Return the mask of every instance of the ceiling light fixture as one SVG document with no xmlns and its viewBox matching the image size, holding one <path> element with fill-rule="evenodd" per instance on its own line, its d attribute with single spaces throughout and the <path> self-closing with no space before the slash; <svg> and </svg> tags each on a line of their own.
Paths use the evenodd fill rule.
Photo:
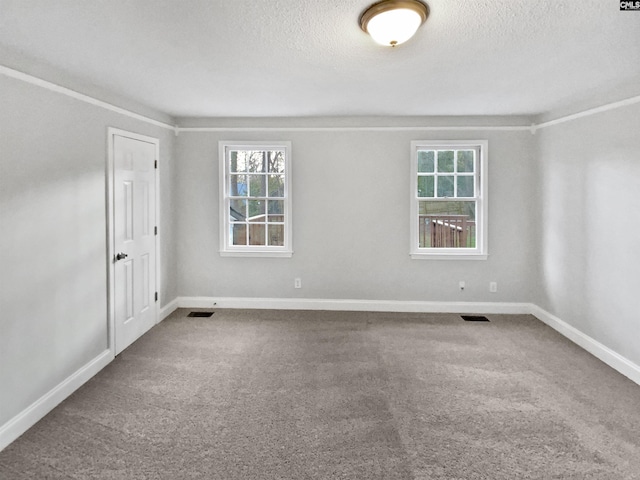
<svg viewBox="0 0 640 480">
<path fill-rule="evenodd" d="M 362 30 L 369 34 L 378 44 L 394 47 L 409 40 L 426 20 L 429 14 L 429 8 L 427 4 L 417 0 L 383 0 L 372 5 L 361 14 L 360 23 Z"/>
</svg>

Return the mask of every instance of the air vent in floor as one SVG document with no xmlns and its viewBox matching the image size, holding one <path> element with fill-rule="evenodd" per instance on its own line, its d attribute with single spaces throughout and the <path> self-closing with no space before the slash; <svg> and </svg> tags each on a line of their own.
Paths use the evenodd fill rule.
<svg viewBox="0 0 640 480">
<path fill-rule="evenodd" d="M 214 313 L 215 312 L 199 311 L 193 311 L 188 314 L 188 317 L 211 317 Z"/>
<path fill-rule="evenodd" d="M 461 315 L 462 319 L 466 321 L 473 322 L 489 322 L 489 320 L 487 317 L 483 316 L 462 315 Z"/>
</svg>

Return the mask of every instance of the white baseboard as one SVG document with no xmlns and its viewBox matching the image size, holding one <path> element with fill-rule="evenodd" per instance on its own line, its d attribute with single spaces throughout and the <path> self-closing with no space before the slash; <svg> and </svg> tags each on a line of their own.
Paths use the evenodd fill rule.
<svg viewBox="0 0 640 480">
<path fill-rule="evenodd" d="M 549 326 L 611 367 L 627 377 L 640 386 L 640 366 L 636 364 L 567 323 L 538 306 L 531 304 L 530 313 Z"/>
<path fill-rule="evenodd" d="M 179 307 L 178 299 L 177 298 L 172 301 L 160 309 L 158 317 L 158 323 L 162 322 L 165 319 Z"/>
<path fill-rule="evenodd" d="M 530 303 L 459 302 L 396 301 L 392 300 L 324 299 L 292 298 L 253 298 L 231 297 L 179 297 L 177 301 L 179 308 L 207 308 L 256 309 L 309 310 L 354 311 L 399 312 L 434 313 L 521 314 L 530 313 Z"/>
<path fill-rule="evenodd" d="M 9 421 L 0 427 L 0 451 L 3 449 L 25 432 L 76 390 L 95 375 L 113 360 L 114 356 L 112 350 L 106 350 L 74 373 Z"/>
</svg>

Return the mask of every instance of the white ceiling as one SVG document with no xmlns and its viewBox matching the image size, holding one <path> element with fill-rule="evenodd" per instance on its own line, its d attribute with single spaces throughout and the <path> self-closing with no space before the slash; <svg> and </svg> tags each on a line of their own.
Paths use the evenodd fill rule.
<svg viewBox="0 0 640 480">
<path fill-rule="evenodd" d="M 413 40 L 394 49 L 378 46 L 358 27 L 359 14 L 374 0 L 0 0 L 0 47 L 49 64 L 76 77 L 177 117 L 207 117 L 388 115 L 532 115 L 552 111 L 580 101 L 594 102 L 623 85 L 640 95 L 640 12 L 621 12 L 616 0 L 427 0 L 432 15 Z"/>
</svg>

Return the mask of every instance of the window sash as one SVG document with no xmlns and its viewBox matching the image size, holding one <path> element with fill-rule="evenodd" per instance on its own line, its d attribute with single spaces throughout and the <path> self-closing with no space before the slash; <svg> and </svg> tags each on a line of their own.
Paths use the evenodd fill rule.
<svg viewBox="0 0 640 480">
<path fill-rule="evenodd" d="M 291 142 L 229 142 L 221 141 L 219 145 L 220 181 L 220 255 L 225 256 L 281 256 L 290 257 L 292 253 L 291 200 L 290 187 L 291 165 Z M 251 169 L 248 163 L 236 164 L 232 171 L 232 153 L 241 151 L 252 152 L 278 151 L 283 153 L 283 160 L 275 162 L 273 170 L 270 164 L 254 163 Z M 256 215 L 250 216 L 252 208 L 261 202 L 263 206 Z M 270 212 L 270 205 L 277 203 L 276 211 Z M 231 213 L 233 204 L 237 213 L 237 219 Z M 234 180 L 236 185 L 244 185 L 242 189 L 232 187 Z M 275 186 L 270 184 L 270 177 L 274 177 Z M 265 177 L 263 182 L 258 181 L 259 177 Z"/>
<path fill-rule="evenodd" d="M 455 259 L 487 259 L 487 196 L 486 187 L 488 142 L 484 140 L 474 141 L 412 141 L 411 168 L 411 203 L 410 254 L 412 258 Z M 452 170 L 440 171 L 438 164 L 438 152 L 453 151 L 453 167 L 445 165 Z M 473 177 L 473 196 L 460 196 L 469 190 L 460 192 L 460 186 L 469 188 L 469 184 L 459 184 L 458 178 Z M 430 214 L 429 208 L 439 204 L 450 207 L 459 204 L 453 211 Z M 469 172 L 468 155 L 458 156 L 461 151 L 473 151 L 473 172 Z M 438 190 L 440 177 L 450 177 L 447 191 Z M 473 217 L 455 214 L 460 210 L 472 204 Z M 426 239 L 425 235 L 428 230 L 432 239 Z M 432 182 L 420 179 L 433 178 Z M 433 242 L 441 245 L 432 247 Z M 459 157 L 466 161 L 459 163 Z M 436 238 L 446 238 L 437 242 Z M 431 155 L 423 152 L 434 152 Z"/>
</svg>

